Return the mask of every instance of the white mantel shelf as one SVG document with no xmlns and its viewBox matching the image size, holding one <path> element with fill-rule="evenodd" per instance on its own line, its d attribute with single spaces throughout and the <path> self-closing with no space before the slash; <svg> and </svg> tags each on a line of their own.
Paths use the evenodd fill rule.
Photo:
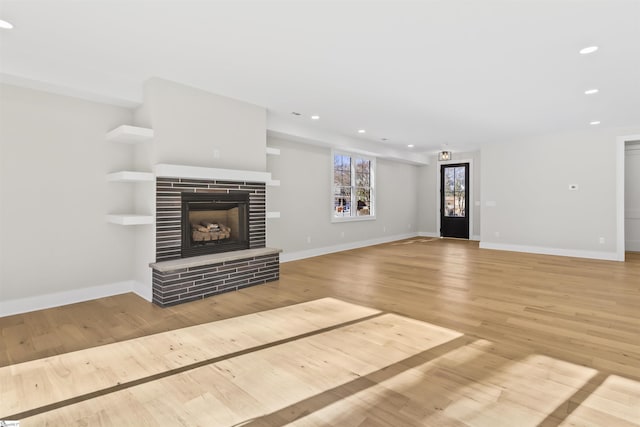
<svg viewBox="0 0 640 427">
<path fill-rule="evenodd" d="M 153 139 L 154 133 L 153 129 L 146 128 L 128 125 L 121 125 L 106 134 L 106 140 L 112 142 L 126 143 L 133 144 L 149 141 Z"/>
<path fill-rule="evenodd" d="M 140 225 L 153 224 L 156 218 L 152 215 L 126 214 L 111 214 L 106 216 L 107 222 L 115 224 L 128 226 L 131 225 Z"/>
<path fill-rule="evenodd" d="M 114 182 L 149 182 L 155 180 L 155 175 L 149 172 L 127 171 L 120 171 L 111 173 L 106 176 L 107 181 Z"/>
<path fill-rule="evenodd" d="M 164 164 L 156 164 L 154 168 L 156 177 L 179 178 L 236 181 L 249 182 L 259 182 L 274 186 L 279 186 L 281 181 L 273 180 L 270 173 L 266 172 L 237 170 L 180 165 Z"/>
</svg>

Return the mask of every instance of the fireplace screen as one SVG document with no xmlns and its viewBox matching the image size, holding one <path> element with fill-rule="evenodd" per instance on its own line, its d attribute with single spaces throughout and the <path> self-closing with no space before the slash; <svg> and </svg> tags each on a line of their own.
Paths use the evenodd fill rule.
<svg viewBox="0 0 640 427">
<path fill-rule="evenodd" d="M 243 192 L 231 194 L 182 193 L 182 258 L 187 257 L 222 252 L 244 249 L 249 248 L 248 235 L 248 208 L 249 198 L 248 193 Z"/>
</svg>

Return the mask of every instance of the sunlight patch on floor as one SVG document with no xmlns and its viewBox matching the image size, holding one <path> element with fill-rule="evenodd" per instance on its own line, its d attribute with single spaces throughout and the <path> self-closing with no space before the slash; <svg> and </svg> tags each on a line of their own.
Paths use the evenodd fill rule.
<svg viewBox="0 0 640 427">
<path fill-rule="evenodd" d="M 615 426 L 622 427 L 640 424 L 640 382 L 615 375 L 609 375 L 597 389 L 589 394 L 587 398 L 576 407 L 560 425 L 565 426 Z"/>
<path fill-rule="evenodd" d="M 352 385 L 362 386 L 362 378 L 382 370 L 462 336 L 459 332 L 393 314 L 384 314 L 342 327 L 245 354 L 74 404 L 22 420 L 24 426 L 38 425 L 46 420 L 53 425 L 67 425 L 79 423 L 106 426 L 125 424 L 132 419 L 140 420 L 139 425 L 173 425 L 182 422 L 192 425 L 235 425 L 281 411 L 301 401 L 313 406 Z"/>
<path fill-rule="evenodd" d="M 0 418 L 36 409 L 51 404 L 168 372 L 194 364 L 263 346 L 333 327 L 379 314 L 377 310 L 345 302 L 332 298 L 323 298 L 317 300 L 152 335 L 8 366 L 0 368 Z"/>
<path fill-rule="evenodd" d="M 539 355 L 530 356 L 522 360 L 509 360 L 492 353 L 491 348 L 496 345 L 486 340 L 477 340 L 461 347 L 453 349 L 434 359 L 406 369 L 399 369 L 386 379 L 382 373 L 374 373 L 368 377 L 378 384 L 350 395 L 300 419 L 290 425 L 298 426 L 343 425 L 377 425 L 374 420 L 388 421 L 392 425 L 413 425 L 418 418 L 423 425 L 507 426 L 536 426 L 592 377 L 597 372 L 591 369 Z"/>
</svg>

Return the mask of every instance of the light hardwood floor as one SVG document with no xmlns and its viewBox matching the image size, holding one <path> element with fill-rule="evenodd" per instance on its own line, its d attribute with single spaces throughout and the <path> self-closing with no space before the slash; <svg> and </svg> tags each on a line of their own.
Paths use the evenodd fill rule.
<svg viewBox="0 0 640 427">
<path fill-rule="evenodd" d="M 482 250 L 474 242 L 419 238 L 282 264 L 281 281 L 162 310 L 129 294 L 0 319 L 0 417 L 19 415 L 23 425 L 227 425 L 278 426 L 286 425 L 387 426 L 424 425 L 532 426 L 579 425 L 608 426 L 640 425 L 640 254 L 628 254 L 628 262 L 621 263 Z"/>
</svg>

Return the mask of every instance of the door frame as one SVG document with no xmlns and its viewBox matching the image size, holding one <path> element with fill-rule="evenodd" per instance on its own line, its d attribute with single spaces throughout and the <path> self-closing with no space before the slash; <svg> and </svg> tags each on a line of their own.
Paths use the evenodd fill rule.
<svg viewBox="0 0 640 427">
<path fill-rule="evenodd" d="M 469 240 L 479 240 L 479 237 L 474 235 L 473 231 L 474 211 L 476 206 L 473 198 L 474 194 L 473 189 L 475 184 L 474 179 L 473 159 L 451 159 L 453 160 L 441 161 L 436 161 L 436 204 L 435 202 L 436 209 L 436 232 L 438 237 L 441 237 L 441 197 L 440 193 L 441 187 L 441 166 L 449 164 L 469 163 L 469 183 L 467 183 L 468 187 L 469 203 L 467 207 L 468 211 L 469 225 Z"/>
<path fill-rule="evenodd" d="M 624 183 L 625 177 L 625 150 L 626 142 L 636 141 L 640 140 L 640 134 L 633 135 L 619 136 L 616 139 L 616 204 L 617 240 L 617 249 L 616 257 L 618 261 L 625 261 L 625 226 L 624 215 L 625 205 L 624 201 L 625 195 L 625 187 Z"/>
</svg>

